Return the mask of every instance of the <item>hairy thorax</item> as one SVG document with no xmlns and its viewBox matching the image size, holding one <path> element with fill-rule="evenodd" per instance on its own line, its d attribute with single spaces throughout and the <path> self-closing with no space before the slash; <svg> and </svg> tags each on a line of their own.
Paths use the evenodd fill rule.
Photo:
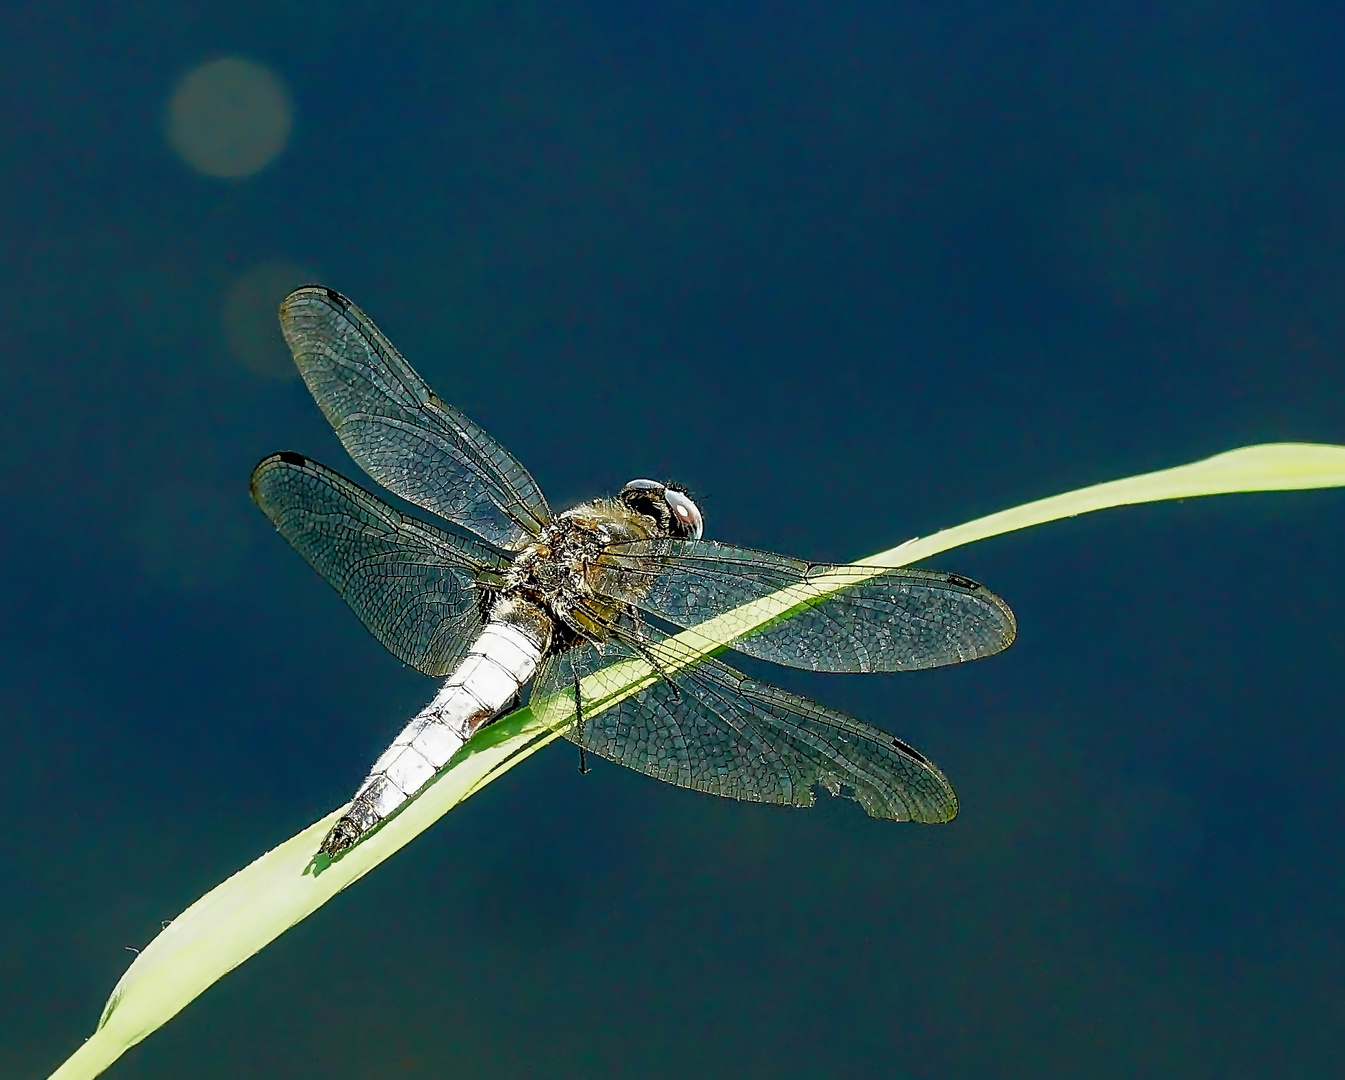
<svg viewBox="0 0 1345 1080">
<path fill-rule="evenodd" d="M 592 640 L 604 640 L 608 635 L 606 628 L 620 613 L 620 606 L 594 589 L 593 584 L 604 572 L 599 565 L 600 556 L 610 544 L 656 538 L 662 531 L 651 517 L 633 511 L 614 499 L 597 499 L 561 513 L 545 528 L 537 539 L 522 549 L 507 571 L 498 604 L 506 608 L 537 605 L 575 635 Z"/>
</svg>

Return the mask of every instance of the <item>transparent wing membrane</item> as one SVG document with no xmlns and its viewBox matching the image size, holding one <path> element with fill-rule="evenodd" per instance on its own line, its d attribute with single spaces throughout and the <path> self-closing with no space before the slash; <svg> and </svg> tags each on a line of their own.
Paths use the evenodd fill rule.
<svg viewBox="0 0 1345 1080">
<path fill-rule="evenodd" d="M 553 517 L 537 485 L 518 461 L 459 411 L 439 399 L 357 306 L 333 290 L 307 286 L 281 304 L 281 326 L 308 388 L 353 459 L 387 490 L 481 537 L 480 541 L 408 517 L 348 480 L 299 454 L 278 454 L 259 464 L 253 475 L 253 496 L 284 537 L 334 587 L 370 631 L 398 658 L 431 676 L 451 674 L 477 636 L 517 552 L 529 548 L 504 595 L 532 606 L 562 635 L 566 626 L 591 628 L 603 642 L 581 642 L 547 656 L 534 678 L 531 708 L 587 751 L 671 784 L 734 799 L 799 806 L 812 806 L 817 788 L 856 799 L 874 818 L 942 823 L 957 815 L 957 798 L 941 771 L 912 747 L 885 732 L 701 656 L 641 617 L 686 629 L 720 618 L 712 639 L 754 657 L 793 667 L 838 673 L 916 670 L 989 656 L 1009 646 L 1017 630 L 1012 610 L 996 595 L 968 578 L 930 571 L 816 564 L 712 541 L 664 539 L 610 545 L 596 558 L 565 530 L 598 527 L 569 519 L 531 548 Z M 774 596 L 764 624 L 760 609 L 733 625 L 734 609 Z M 566 563 L 577 543 L 583 563 Z"/>
<path fill-rule="evenodd" d="M 932 823 L 951 821 L 958 809 L 956 794 L 940 770 L 901 740 L 839 712 L 749 678 L 714 659 L 701 659 L 655 631 L 628 623 L 619 632 L 628 640 L 583 644 L 546 660 L 533 686 L 532 709 L 555 724 L 572 721 L 566 736 L 589 752 L 671 784 L 733 799 L 807 807 L 813 804 L 815 787 L 856 799 L 871 817 Z M 648 686 L 600 713 L 586 715 L 574 725 L 575 683 L 619 660 L 640 663 L 640 654 L 654 660 L 669 676 L 652 676 Z M 608 687 L 620 686 L 623 676 L 612 675 Z M 588 703 L 607 694 L 600 688 Z"/>
<path fill-rule="evenodd" d="M 351 457 L 378 483 L 411 502 L 472 531 L 499 546 L 516 549 L 523 537 L 537 533 L 551 519 L 547 503 L 530 475 L 514 457 L 461 412 L 439 399 L 360 309 L 339 293 L 319 287 L 305 287 L 288 296 L 280 310 L 281 326 L 305 382 Z"/>
<path fill-rule="evenodd" d="M 593 587 L 685 629 L 791 586 L 799 593 L 799 605 L 788 618 L 760 628 L 747 627 L 729 643 L 737 651 L 786 666 L 830 672 L 877 672 L 924 669 L 997 654 L 1014 640 L 1017 622 L 1005 601 L 970 579 L 933 571 L 894 569 L 876 575 L 868 568 L 813 563 L 711 541 L 654 540 L 613 546 L 601 557 Z M 823 577 L 832 582 L 852 577 L 856 584 L 828 595 L 815 586 Z"/>
<path fill-rule="evenodd" d="M 271 456 L 257 466 L 252 477 L 252 496 L 283 537 L 332 585 L 372 634 L 399 659 L 427 675 L 444 676 L 453 670 L 482 627 L 483 586 L 500 583 L 495 574 L 507 566 L 507 558 L 482 543 L 449 533 L 400 513 L 368 492 L 316 462 L 291 452 Z"/>
</svg>

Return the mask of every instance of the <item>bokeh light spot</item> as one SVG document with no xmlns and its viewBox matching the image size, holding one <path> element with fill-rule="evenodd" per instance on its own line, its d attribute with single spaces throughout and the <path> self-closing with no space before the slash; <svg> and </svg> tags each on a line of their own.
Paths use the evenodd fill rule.
<svg viewBox="0 0 1345 1080">
<path fill-rule="evenodd" d="M 169 103 L 168 134 L 170 145 L 190 166 L 205 175 L 228 178 L 248 177 L 265 167 L 283 151 L 292 129 L 293 110 L 289 94 L 280 79 L 265 67 L 243 59 L 231 57 L 206 63 L 189 72 L 178 84 Z"/>
<path fill-rule="evenodd" d="M 287 380 L 298 377 L 298 372 L 279 327 L 278 308 L 284 297 L 299 286 L 316 282 L 317 276 L 301 266 L 283 263 L 264 263 L 252 268 L 235 281 L 225 299 L 221 316 L 224 335 L 231 355 L 253 373 L 266 378 Z"/>
</svg>

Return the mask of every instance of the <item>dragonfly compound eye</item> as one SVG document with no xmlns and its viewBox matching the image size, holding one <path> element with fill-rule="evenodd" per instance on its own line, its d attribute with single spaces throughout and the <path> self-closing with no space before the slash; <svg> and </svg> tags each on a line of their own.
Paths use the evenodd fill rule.
<svg viewBox="0 0 1345 1080">
<path fill-rule="evenodd" d="M 657 481 L 646 479 L 635 479 L 628 482 L 623 488 L 620 495 L 623 499 L 642 493 L 649 493 L 662 494 L 665 485 Z"/>
<path fill-rule="evenodd" d="M 643 479 L 636 479 L 627 483 L 620 492 L 618 497 L 623 504 L 635 512 L 652 517 L 663 527 L 667 527 L 669 523 L 669 510 L 663 495 L 665 486 L 655 481 Z"/>
<path fill-rule="evenodd" d="M 685 538 L 697 540 L 703 536 L 703 518 L 696 504 L 684 493 L 668 487 L 663 493 L 671 511 L 677 531 Z"/>
</svg>

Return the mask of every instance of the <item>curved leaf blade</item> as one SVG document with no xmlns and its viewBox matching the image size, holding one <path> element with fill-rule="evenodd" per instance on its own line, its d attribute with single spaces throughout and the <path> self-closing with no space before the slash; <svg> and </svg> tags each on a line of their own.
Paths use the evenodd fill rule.
<svg viewBox="0 0 1345 1080">
<path fill-rule="evenodd" d="M 93 1077 L 168 1020 L 213 983 L 403 847 L 454 806 L 559 736 L 567 719 L 561 711 L 542 724 L 526 707 L 482 731 L 461 749 L 435 783 L 377 832 L 319 874 L 312 873 L 313 853 L 325 832 L 346 807 L 341 807 L 261 857 L 193 904 L 139 955 L 115 987 L 96 1032 L 52 1075 L 52 1080 Z M 1274 443 L 1241 448 L 1190 464 L 1096 485 L 1032 502 L 907 542 L 853 564 L 880 570 L 906 565 L 965 544 L 1060 519 L 1114 507 L 1208 495 L 1345 486 L 1345 445 Z M 719 650 L 752 619 L 762 624 L 784 618 L 804 606 L 804 595 L 786 589 L 675 635 L 687 649 L 688 663 Z M 592 715 L 635 693 L 655 676 L 643 661 L 626 660 L 589 676 L 584 685 L 585 710 Z M 809 580 L 806 598 L 814 602 L 819 587 L 837 591 L 862 579 L 849 570 L 835 581 Z"/>
</svg>

